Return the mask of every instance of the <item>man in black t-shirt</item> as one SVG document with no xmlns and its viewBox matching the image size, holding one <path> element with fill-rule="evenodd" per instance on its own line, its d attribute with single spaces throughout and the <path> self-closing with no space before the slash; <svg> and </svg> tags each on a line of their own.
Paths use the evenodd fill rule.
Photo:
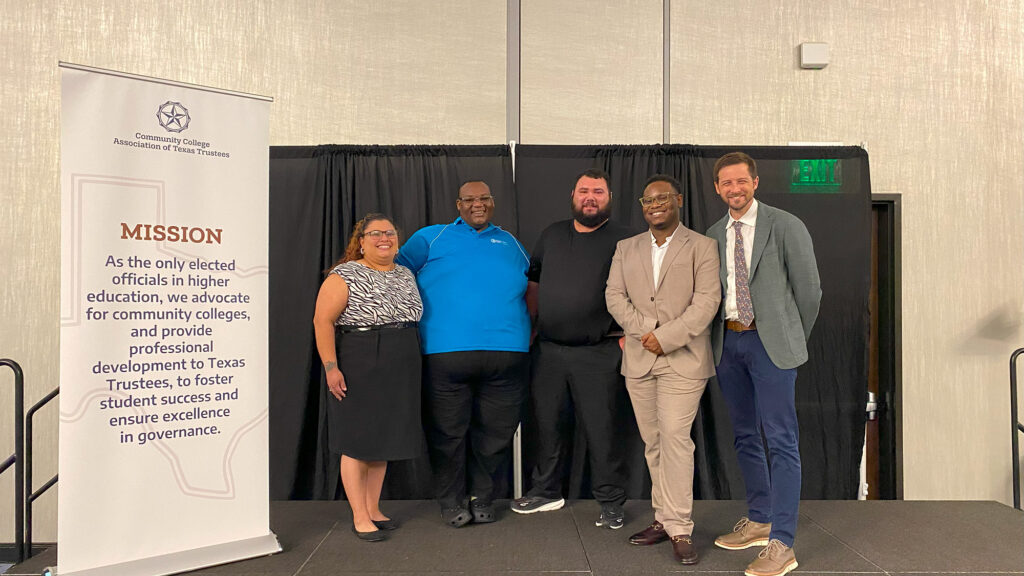
<svg viewBox="0 0 1024 576">
<path fill-rule="evenodd" d="M 595 525 L 616 529 L 623 527 L 624 477 L 625 471 L 621 432 L 628 400 L 620 373 L 621 351 L 618 341 L 622 332 L 606 309 L 605 289 L 611 261 L 618 241 L 635 234 L 630 228 L 609 220 L 611 196 L 605 171 L 591 168 L 578 177 L 571 196 L 573 219 L 556 222 L 543 231 L 533 251 L 529 271 L 528 305 L 535 321 L 539 343 L 531 381 L 531 404 L 539 434 L 536 465 L 532 473 L 532 486 L 527 495 L 511 502 L 511 510 L 524 514 L 556 510 L 566 503 L 561 493 L 563 444 L 572 437 L 565 424 L 571 405 L 586 437 L 590 463 L 592 492 L 601 505 L 601 514 Z"/>
</svg>

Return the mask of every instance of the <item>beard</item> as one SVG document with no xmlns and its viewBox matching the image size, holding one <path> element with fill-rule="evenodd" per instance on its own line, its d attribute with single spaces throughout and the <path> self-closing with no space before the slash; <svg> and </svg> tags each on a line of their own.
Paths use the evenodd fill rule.
<svg viewBox="0 0 1024 576">
<path fill-rule="evenodd" d="M 604 207 L 591 215 L 586 214 L 582 211 L 582 207 L 578 209 L 574 204 L 572 207 L 573 218 L 582 225 L 589 228 L 597 226 L 610 218 L 610 203 Z"/>
</svg>

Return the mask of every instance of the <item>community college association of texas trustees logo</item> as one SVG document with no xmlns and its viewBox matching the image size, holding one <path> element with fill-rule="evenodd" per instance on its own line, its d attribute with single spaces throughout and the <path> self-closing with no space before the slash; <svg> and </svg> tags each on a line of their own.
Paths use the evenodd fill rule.
<svg viewBox="0 0 1024 576">
<path fill-rule="evenodd" d="M 179 134 L 190 127 L 191 117 L 189 110 L 182 103 L 177 101 L 168 100 L 157 107 L 156 118 L 160 126 L 170 133 L 151 134 L 143 130 L 138 130 L 130 137 L 113 137 L 113 145 L 171 153 L 188 154 L 198 156 L 218 158 L 231 158 L 230 152 L 215 149 L 212 142 L 193 137 L 184 137 Z M 203 126 L 199 126 L 202 134 Z"/>
<path fill-rule="evenodd" d="M 157 118 L 161 126 L 170 132 L 179 133 L 188 128 L 190 120 L 188 109 L 178 102 L 167 101 L 158 108 L 157 114 Z"/>
</svg>

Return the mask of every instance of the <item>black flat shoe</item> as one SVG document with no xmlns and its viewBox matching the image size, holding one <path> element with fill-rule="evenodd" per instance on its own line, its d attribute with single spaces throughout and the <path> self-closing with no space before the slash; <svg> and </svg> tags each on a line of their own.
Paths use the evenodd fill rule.
<svg viewBox="0 0 1024 576">
<path fill-rule="evenodd" d="M 387 536 L 385 532 L 381 530 L 377 530 L 366 532 L 359 531 L 352 525 L 352 532 L 361 540 L 368 542 L 377 542 L 386 540 Z"/>
<path fill-rule="evenodd" d="M 380 530 L 388 530 L 388 531 L 397 529 L 400 525 L 392 519 L 379 521 L 375 520 L 372 520 L 373 524 Z"/>
<path fill-rule="evenodd" d="M 478 501 L 473 501 L 471 504 L 471 510 L 474 523 L 490 523 L 496 521 L 495 511 L 493 505 L 490 503 L 485 504 Z"/>
<path fill-rule="evenodd" d="M 456 507 L 452 508 L 446 508 L 442 510 L 442 518 L 445 523 L 454 528 L 459 528 L 469 523 L 473 518 L 473 517 L 468 509 L 461 507 Z"/>
</svg>

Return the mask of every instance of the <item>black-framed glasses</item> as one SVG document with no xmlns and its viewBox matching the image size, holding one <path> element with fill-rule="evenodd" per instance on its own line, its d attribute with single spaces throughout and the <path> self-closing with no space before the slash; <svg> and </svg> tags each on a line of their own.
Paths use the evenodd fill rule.
<svg viewBox="0 0 1024 576">
<path fill-rule="evenodd" d="M 397 237 L 397 231 L 392 229 L 393 230 L 374 230 L 363 233 L 363 236 L 367 236 L 371 238 L 376 239 L 380 238 L 382 235 L 388 238 L 393 238 Z"/>
<path fill-rule="evenodd" d="M 648 207 L 652 205 L 662 205 L 667 203 L 672 199 L 675 194 L 662 193 L 657 195 L 640 197 L 638 200 L 642 207 Z"/>
<path fill-rule="evenodd" d="M 478 197 L 457 198 L 458 202 L 466 204 L 471 205 L 479 201 L 480 203 L 484 204 L 488 204 L 493 202 L 493 196 L 486 195 Z"/>
</svg>

